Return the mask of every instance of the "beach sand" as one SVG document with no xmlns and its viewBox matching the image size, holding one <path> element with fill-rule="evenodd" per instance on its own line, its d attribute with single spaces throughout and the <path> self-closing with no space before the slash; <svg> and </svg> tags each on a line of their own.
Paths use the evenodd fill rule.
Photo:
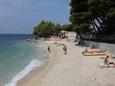
<svg viewBox="0 0 115 86">
<path fill-rule="evenodd" d="M 54 46 L 56 45 L 51 43 L 53 42 L 49 41 L 50 42 L 46 41 L 48 42 L 41 42 L 41 45 L 47 47 L 47 46 L 51 46 L 51 53 L 49 53 L 49 62 L 42 70 L 38 72 L 38 71 L 31 73 L 33 74 L 29 76 L 31 77 L 26 77 L 26 78 L 19 81 L 17 86 L 115 86 L 115 69 L 113 68 L 100 68 L 99 65 L 103 63 L 103 60 L 98 56 L 83 56 L 81 52 L 85 49 L 83 47 L 75 46 L 75 44 L 70 42 L 63 41 L 59 42 L 62 43 L 66 44 L 68 49 L 67 54 L 64 54 L 63 47 L 61 46 Z"/>
</svg>

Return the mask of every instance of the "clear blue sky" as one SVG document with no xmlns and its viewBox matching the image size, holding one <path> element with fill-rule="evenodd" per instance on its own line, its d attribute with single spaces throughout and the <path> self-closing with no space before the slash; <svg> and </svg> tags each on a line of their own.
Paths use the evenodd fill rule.
<svg viewBox="0 0 115 86">
<path fill-rule="evenodd" d="M 14 33 L 18 34 L 25 33 L 25 34 L 32 33 L 32 28 L 42 20 L 49 20 L 57 23 L 64 24 L 69 23 L 69 10 L 70 12 L 69 7 L 70 9 L 69 4 L 70 0 L 0 0 L 0 33 Z"/>
</svg>

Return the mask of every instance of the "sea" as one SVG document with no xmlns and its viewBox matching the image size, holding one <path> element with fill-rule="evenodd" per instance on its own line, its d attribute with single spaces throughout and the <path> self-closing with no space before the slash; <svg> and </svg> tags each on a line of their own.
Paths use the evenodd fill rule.
<svg viewBox="0 0 115 86">
<path fill-rule="evenodd" d="M 28 42 L 25 40 L 33 38 L 31 34 L 0 34 L 0 86 L 16 86 L 17 81 L 21 79 L 25 76 L 27 75 L 33 70 L 38 67 L 40 67 L 48 62 L 48 53 L 46 48 L 42 47 L 37 44 L 32 42 Z"/>
</svg>

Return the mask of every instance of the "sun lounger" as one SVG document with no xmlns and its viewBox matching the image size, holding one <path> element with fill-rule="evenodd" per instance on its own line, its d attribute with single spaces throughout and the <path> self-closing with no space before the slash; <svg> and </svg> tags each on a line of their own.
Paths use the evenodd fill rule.
<svg viewBox="0 0 115 86">
<path fill-rule="evenodd" d="M 107 51 L 104 49 L 96 49 L 86 48 L 84 52 L 82 52 L 83 55 L 88 56 L 99 56 L 106 55 L 108 51 Z"/>
<path fill-rule="evenodd" d="M 95 52 L 83 52 L 81 53 L 85 56 L 102 56 L 107 54 L 107 52 L 99 52 L 101 53 Z"/>
</svg>

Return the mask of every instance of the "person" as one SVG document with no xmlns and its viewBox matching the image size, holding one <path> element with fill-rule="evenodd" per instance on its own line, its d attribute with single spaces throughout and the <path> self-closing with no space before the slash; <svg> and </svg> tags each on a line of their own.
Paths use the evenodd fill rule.
<svg viewBox="0 0 115 86">
<path fill-rule="evenodd" d="M 67 54 L 67 46 L 64 44 L 63 46 L 64 54 Z"/>
<path fill-rule="evenodd" d="M 84 51 L 85 52 L 87 53 L 88 52 L 88 48 L 86 47 Z"/>
<path fill-rule="evenodd" d="M 93 49 L 89 47 L 86 47 L 84 51 L 86 53 L 95 52 L 99 53 L 106 52 L 106 50 L 104 49 L 97 49 L 99 48 L 95 49 L 97 48 Z"/>
<path fill-rule="evenodd" d="M 49 45 L 48 48 L 47 48 L 50 54 L 51 50 Z"/>
<path fill-rule="evenodd" d="M 109 57 L 110 59 L 109 55 L 107 55 L 104 60 L 104 65 L 107 65 L 109 68 Z"/>
<path fill-rule="evenodd" d="M 104 65 L 107 65 L 109 69 L 110 65 L 112 65 L 114 68 L 115 66 L 115 64 L 112 60 L 112 54 L 110 53 L 108 53 L 105 58 L 104 61 Z"/>
</svg>

